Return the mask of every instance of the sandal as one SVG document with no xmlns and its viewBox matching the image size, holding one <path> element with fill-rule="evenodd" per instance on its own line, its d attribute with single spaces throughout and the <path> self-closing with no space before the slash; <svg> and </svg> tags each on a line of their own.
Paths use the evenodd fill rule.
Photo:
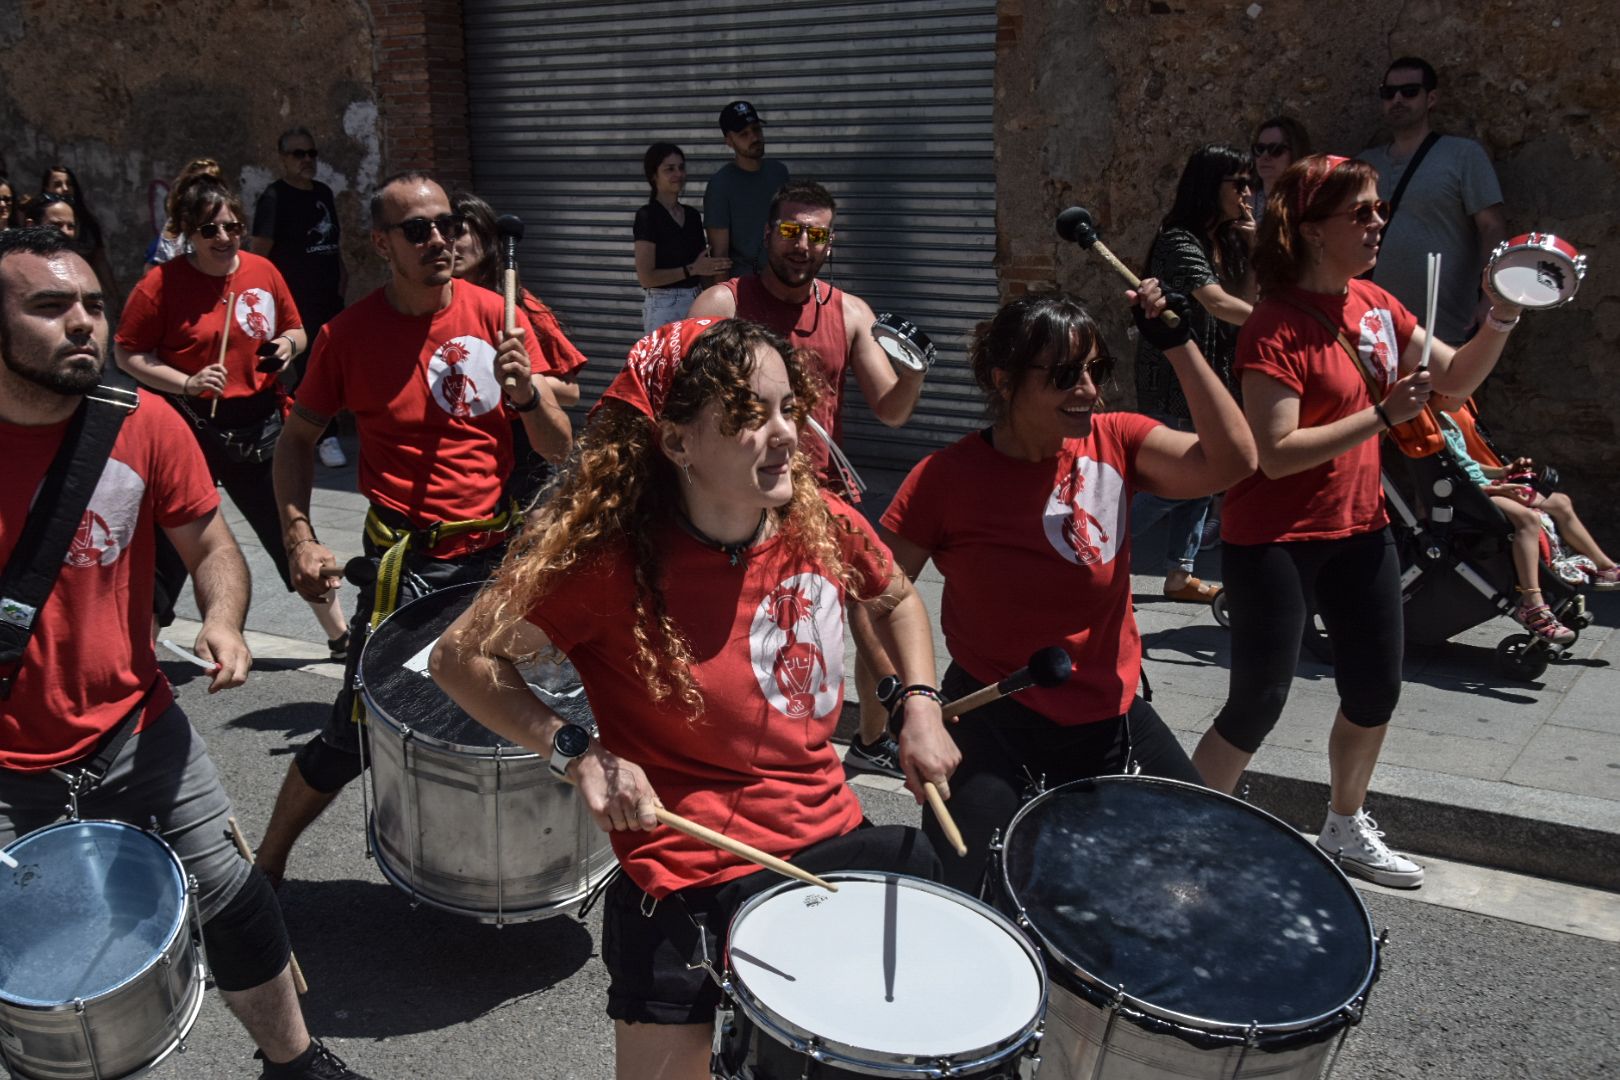
<svg viewBox="0 0 1620 1080">
<path fill-rule="evenodd" d="M 1222 587 L 1209 584 L 1196 577 L 1189 577 L 1182 586 L 1174 590 L 1164 590 L 1163 594 L 1166 599 L 1182 602 L 1213 604 L 1215 599 L 1222 591 Z"/>
<path fill-rule="evenodd" d="M 1596 591 L 1604 591 L 1620 589 L 1620 566 L 1616 566 L 1606 569 L 1592 571 L 1590 575 L 1590 585 Z"/>
<path fill-rule="evenodd" d="M 1555 645 L 1567 645 L 1576 641 L 1577 633 L 1560 622 L 1546 603 L 1531 605 L 1521 603 L 1512 616 L 1533 635 Z"/>
</svg>

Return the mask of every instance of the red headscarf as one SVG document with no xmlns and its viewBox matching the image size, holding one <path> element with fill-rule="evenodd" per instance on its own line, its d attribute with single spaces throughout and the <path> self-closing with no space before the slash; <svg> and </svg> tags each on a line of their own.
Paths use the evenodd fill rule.
<svg viewBox="0 0 1620 1080">
<path fill-rule="evenodd" d="M 639 340 L 630 350 L 625 366 L 603 393 L 601 399 L 615 398 L 626 403 L 656 422 L 661 416 L 677 371 L 699 336 L 711 327 L 726 320 L 718 317 L 687 318 L 667 324 Z M 593 414 L 601 404 L 600 400 L 591 410 Z"/>
</svg>

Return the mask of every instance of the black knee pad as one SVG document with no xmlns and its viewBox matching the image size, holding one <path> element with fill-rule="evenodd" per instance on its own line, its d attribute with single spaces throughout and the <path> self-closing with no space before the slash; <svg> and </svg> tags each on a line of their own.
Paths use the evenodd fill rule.
<svg viewBox="0 0 1620 1080">
<path fill-rule="evenodd" d="M 216 984 L 223 991 L 243 991 L 259 986 L 276 977 L 287 964 L 291 953 L 289 939 L 274 891 L 261 871 L 255 868 L 227 905 L 202 927 L 208 964 Z"/>
<path fill-rule="evenodd" d="M 297 751 L 295 762 L 304 781 L 313 789 L 324 794 L 334 794 L 362 773 L 362 762 L 359 754 L 334 747 L 318 734 Z"/>
</svg>

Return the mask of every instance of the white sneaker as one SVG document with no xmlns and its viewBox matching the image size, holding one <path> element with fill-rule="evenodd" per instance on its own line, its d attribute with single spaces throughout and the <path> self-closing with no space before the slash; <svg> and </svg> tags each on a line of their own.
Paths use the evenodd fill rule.
<svg viewBox="0 0 1620 1080">
<path fill-rule="evenodd" d="M 1423 883 L 1424 868 L 1407 857 L 1391 850 L 1383 840 L 1384 833 L 1363 808 L 1350 818 L 1330 811 L 1316 844 L 1320 849 L 1339 860 L 1342 869 L 1382 885 L 1404 888 L 1417 888 Z"/>
<path fill-rule="evenodd" d="M 329 436 L 318 443 L 317 451 L 321 464 L 329 468 L 340 468 L 347 465 L 347 460 L 339 441 L 335 436 Z"/>
</svg>

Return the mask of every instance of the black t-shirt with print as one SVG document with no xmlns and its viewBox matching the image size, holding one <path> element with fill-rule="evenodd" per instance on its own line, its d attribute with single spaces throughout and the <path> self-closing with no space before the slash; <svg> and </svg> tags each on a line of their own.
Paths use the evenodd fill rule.
<svg viewBox="0 0 1620 1080">
<path fill-rule="evenodd" d="M 333 192 L 326 184 L 315 181 L 311 190 L 303 191 L 280 179 L 268 186 L 256 204 L 251 235 L 270 239 L 273 245 L 268 257 L 283 276 L 311 335 L 344 307 L 340 287 L 341 273 L 340 230 Z"/>
</svg>

